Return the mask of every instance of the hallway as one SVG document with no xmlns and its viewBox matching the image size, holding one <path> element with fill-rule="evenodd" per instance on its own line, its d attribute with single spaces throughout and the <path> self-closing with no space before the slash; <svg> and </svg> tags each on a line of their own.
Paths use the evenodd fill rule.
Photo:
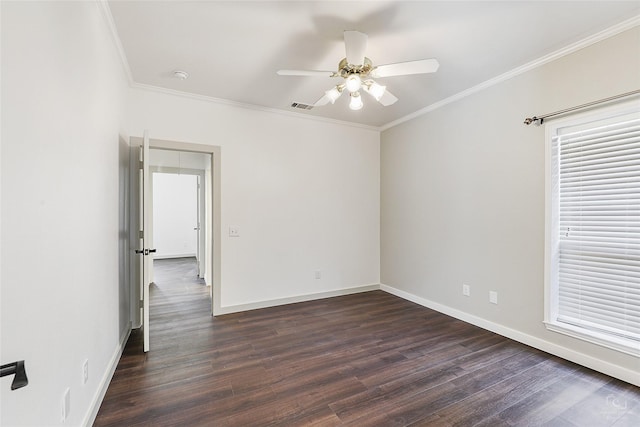
<svg viewBox="0 0 640 427">
<path fill-rule="evenodd" d="M 210 288 L 206 286 L 204 280 L 197 277 L 197 267 L 195 258 L 178 258 L 154 260 L 154 282 L 150 287 L 150 336 L 151 348 L 155 350 L 163 348 L 165 340 L 174 340 L 183 334 L 173 329 L 178 324 L 186 322 L 198 322 L 204 318 L 211 317 L 211 303 L 209 297 Z M 182 329 L 182 332 L 187 333 L 189 329 Z"/>
</svg>

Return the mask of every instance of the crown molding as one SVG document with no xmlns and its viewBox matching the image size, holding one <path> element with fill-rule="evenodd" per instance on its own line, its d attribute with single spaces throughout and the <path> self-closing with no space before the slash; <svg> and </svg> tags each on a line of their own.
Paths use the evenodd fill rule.
<svg viewBox="0 0 640 427">
<path fill-rule="evenodd" d="M 115 46 L 118 52 L 124 70 L 131 88 L 152 91 L 176 96 L 180 96 L 217 104 L 283 115 L 326 123 L 352 127 L 381 132 L 445 106 L 524 73 L 611 37 L 640 25 L 640 15 L 635 16 L 569 45 L 502 74 L 465 90 L 427 106 L 400 118 L 379 126 L 375 126 L 315 116 L 306 115 L 302 113 L 242 103 L 208 96 L 189 93 L 135 82 L 112 15 L 107 0 L 96 0 L 109 28 Z"/>
<path fill-rule="evenodd" d="M 107 0 L 96 0 L 110 30 L 111 36 L 119 55 L 130 87 L 136 89 L 151 91 L 175 96 L 179 96 L 212 103 L 216 104 L 277 114 L 338 125 L 354 127 L 379 132 L 380 127 L 357 123 L 308 115 L 296 112 L 277 109 L 250 104 L 242 103 L 214 97 L 175 90 L 135 82 L 122 44 Z"/>
<path fill-rule="evenodd" d="M 225 99 L 165 88 L 152 85 L 137 83 L 133 82 L 130 86 L 131 88 L 187 98 L 230 107 L 246 109 L 304 119 L 330 124 L 353 127 L 379 132 L 381 128 L 363 124 L 316 116 L 312 116 L 296 112 L 238 102 Z"/>
<path fill-rule="evenodd" d="M 129 84 L 130 85 L 134 83 L 132 73 L 120 38 L 107 0 L 96 0 L 96 2 L 105 19 L 111 34 L 112 40 L 120 58 L 121 62 Z"/>
<path fill-rule="evenodd" d="M 119 56 L 130 87 L 136 89 L 189 98 L 196 100 L 238 108 L 248 109 L 310 120 L 337 125 L 353 127 L 377 132 L 381 132 L 379 127 L 357 123 L 308 115 L 301 113 L 237 102 L 219 98 L 164 88 L 151 85 L 138 83 L 134 81 L 130 67 L 107 0 L 95 0 L 109 28 L 112 39 Z"/>
<path fill-rule="evenodd" d="M 408 121 L 438 109 L 442 107 L 500 83 L 565 56 L 640 25 L 640 14 L 606 29 L 530 62 L 479 84 L 463 91 L 446 98 L 398 119 L 383 125 L 379 129 L 381 132 Z"/>
</svg>

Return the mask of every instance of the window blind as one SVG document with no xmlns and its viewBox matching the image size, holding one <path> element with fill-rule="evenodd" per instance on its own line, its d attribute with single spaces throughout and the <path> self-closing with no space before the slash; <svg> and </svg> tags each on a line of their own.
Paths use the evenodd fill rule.
<svg viewBox="0 0 640 427">
<path fill-rule="evenodd" d="M 634 118 L 598 126 L 582 126 L 579 130 L 556 135 L 552 140 L 556 157 L 557 213 L 558 252 L 557 257 L 557 321 L 605 334 L 640 342 L 640 118 Z"/>
</svg>

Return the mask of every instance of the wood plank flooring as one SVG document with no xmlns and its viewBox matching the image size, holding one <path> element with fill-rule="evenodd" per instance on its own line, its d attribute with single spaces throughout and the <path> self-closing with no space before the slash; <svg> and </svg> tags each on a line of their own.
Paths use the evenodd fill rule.
<svg viewBox="0 0 640 427">
<path fill-rule="evenodd" d="M 241 313 L 212 318 L 207 288 L 195 276 L 195 262 L 191 259 L 156 261 L 156 284 L 151 293 L 151 352 L 143 355 L 141 333 L 133 331 L 95 421 L 95 426 L 509 426 L 614 426 L 640 426 L 640 389 L 380 291 L 370 292 Z"/>
</svg>

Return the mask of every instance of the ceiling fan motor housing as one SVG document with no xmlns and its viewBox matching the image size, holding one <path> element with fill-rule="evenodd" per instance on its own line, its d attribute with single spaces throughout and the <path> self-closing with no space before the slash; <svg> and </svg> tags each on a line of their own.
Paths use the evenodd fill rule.
<svg viewBox="0 0 640 427">
<path fill-rule="evenodd" d="M 348 77 L 350 75 L 354 74 L 358 74 L 362 76 L 366 76 L 373 70 L 373 66 L 371 60 L 365 56 L 364 63 L 360 65 L 349 64 L 346 58 L 343 58 L 340 62 L 338 66 L 338 72 L 337 74 L 344 78 Z"/>
</svg>

